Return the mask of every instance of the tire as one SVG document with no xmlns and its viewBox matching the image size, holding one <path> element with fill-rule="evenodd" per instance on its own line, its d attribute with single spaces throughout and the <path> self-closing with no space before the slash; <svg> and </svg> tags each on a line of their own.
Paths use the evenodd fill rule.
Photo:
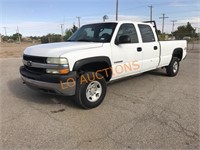
<svg viewBox="0 0 200 150">
<path fill-rule="evenodd" d="M 168 76 L 173 77 L 177 75 L 179 70 L 179 59 L 177 57 L 173 57 L 169 65 L 168 67 L 167 65 L 166 71 Z"/>
<path fill-rule="evenodd" d="M 75 102 L 80 106 L 83 108 L 88 109 L 94 108 L 100 105 L 104 99 L 106 94 L 107 86 L 106 82 L 103 76 L 100 74 L 93 72 L 86 72 L 78 78 L 77 82 L 75 98 Z"/>
</svg>

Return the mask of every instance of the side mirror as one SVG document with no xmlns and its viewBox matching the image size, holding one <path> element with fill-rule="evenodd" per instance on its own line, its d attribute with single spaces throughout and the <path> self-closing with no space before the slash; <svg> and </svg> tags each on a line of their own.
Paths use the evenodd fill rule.
<svg viewBox="0 0 200 150">
<path fill-rule="evenodd" d="M 122 35 L 124 36 L 120 36 L 118 41 L 117 39 L 115 43 L 117 45 L 122 44 L 131 43 L 131 39 L 130 36 L 126 35 Z"/>
</svg>

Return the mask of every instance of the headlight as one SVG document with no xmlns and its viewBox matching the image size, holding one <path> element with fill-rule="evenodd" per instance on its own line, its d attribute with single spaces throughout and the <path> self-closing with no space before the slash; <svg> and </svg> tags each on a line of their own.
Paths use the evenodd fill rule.
<svg viewBox="0 0 200 150">
<path fill-rule="evenodd" d="M 69 73 L 69 71 L 68 61 L 66 58 L 60 58 L 50 57 L 48 58 L 47 58 L 46 62 L 49 64 L 61 65 L 65 65 L 68 66 L 68 67 L 63 68 L 59 69 L 61 68 L 55 68 L 57 67 L 50 69 L 46 69 L 46 73 L 51 74 L 65 74 Z"/>
<path fill-rule="evenodd" d="M 46 62 L 50 64 L 68 64 L 68 60 L 65 58 L 58 58 L 51 57 L 47 58 Z"/>
</svg>

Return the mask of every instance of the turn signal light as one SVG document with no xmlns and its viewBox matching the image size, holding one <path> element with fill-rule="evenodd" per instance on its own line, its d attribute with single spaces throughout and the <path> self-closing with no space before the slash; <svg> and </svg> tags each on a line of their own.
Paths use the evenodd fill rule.
<svg viewBox="0 0 200 150">
<path fill-rule="evenodd" d="M 60 71 L 59 69 L 59 74 L 65 74 L 69 73 L 69 69 L 61 69 Z"/>
</svg>

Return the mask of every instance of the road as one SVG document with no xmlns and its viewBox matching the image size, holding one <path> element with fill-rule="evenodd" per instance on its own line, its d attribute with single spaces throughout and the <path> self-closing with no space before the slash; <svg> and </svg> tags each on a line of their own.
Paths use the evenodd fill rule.
<svg viewBox="0 0 200 150">
<path fill-rule="evenodd" d="M 21 64 L 21 58 L 14 58 L 0 59 L 1 75 L 1 82 L 0 86 L 1 90 L 1 114 L 0 124 L 1 146 L 1 150 L 12 149 L 104 149 L 170 149 L 199 149 L 199 107 L 200 109 L 199 100 L 199 68 L 199 51 L 194 52 L 190 51 L 185 61 L 181 62 L 179 74 L 175 78 L 165 76 L 165 70 L 158 70 L 149 72 L 133 77 L 128 78 L 109 84 L 106 98 L 102 104 L 97 108 L 90 110 L 83 110 L 76 106 L 71 98 L 44 94 L 33 91 L 22 84 L 18 69 Z"/>
</svg>

